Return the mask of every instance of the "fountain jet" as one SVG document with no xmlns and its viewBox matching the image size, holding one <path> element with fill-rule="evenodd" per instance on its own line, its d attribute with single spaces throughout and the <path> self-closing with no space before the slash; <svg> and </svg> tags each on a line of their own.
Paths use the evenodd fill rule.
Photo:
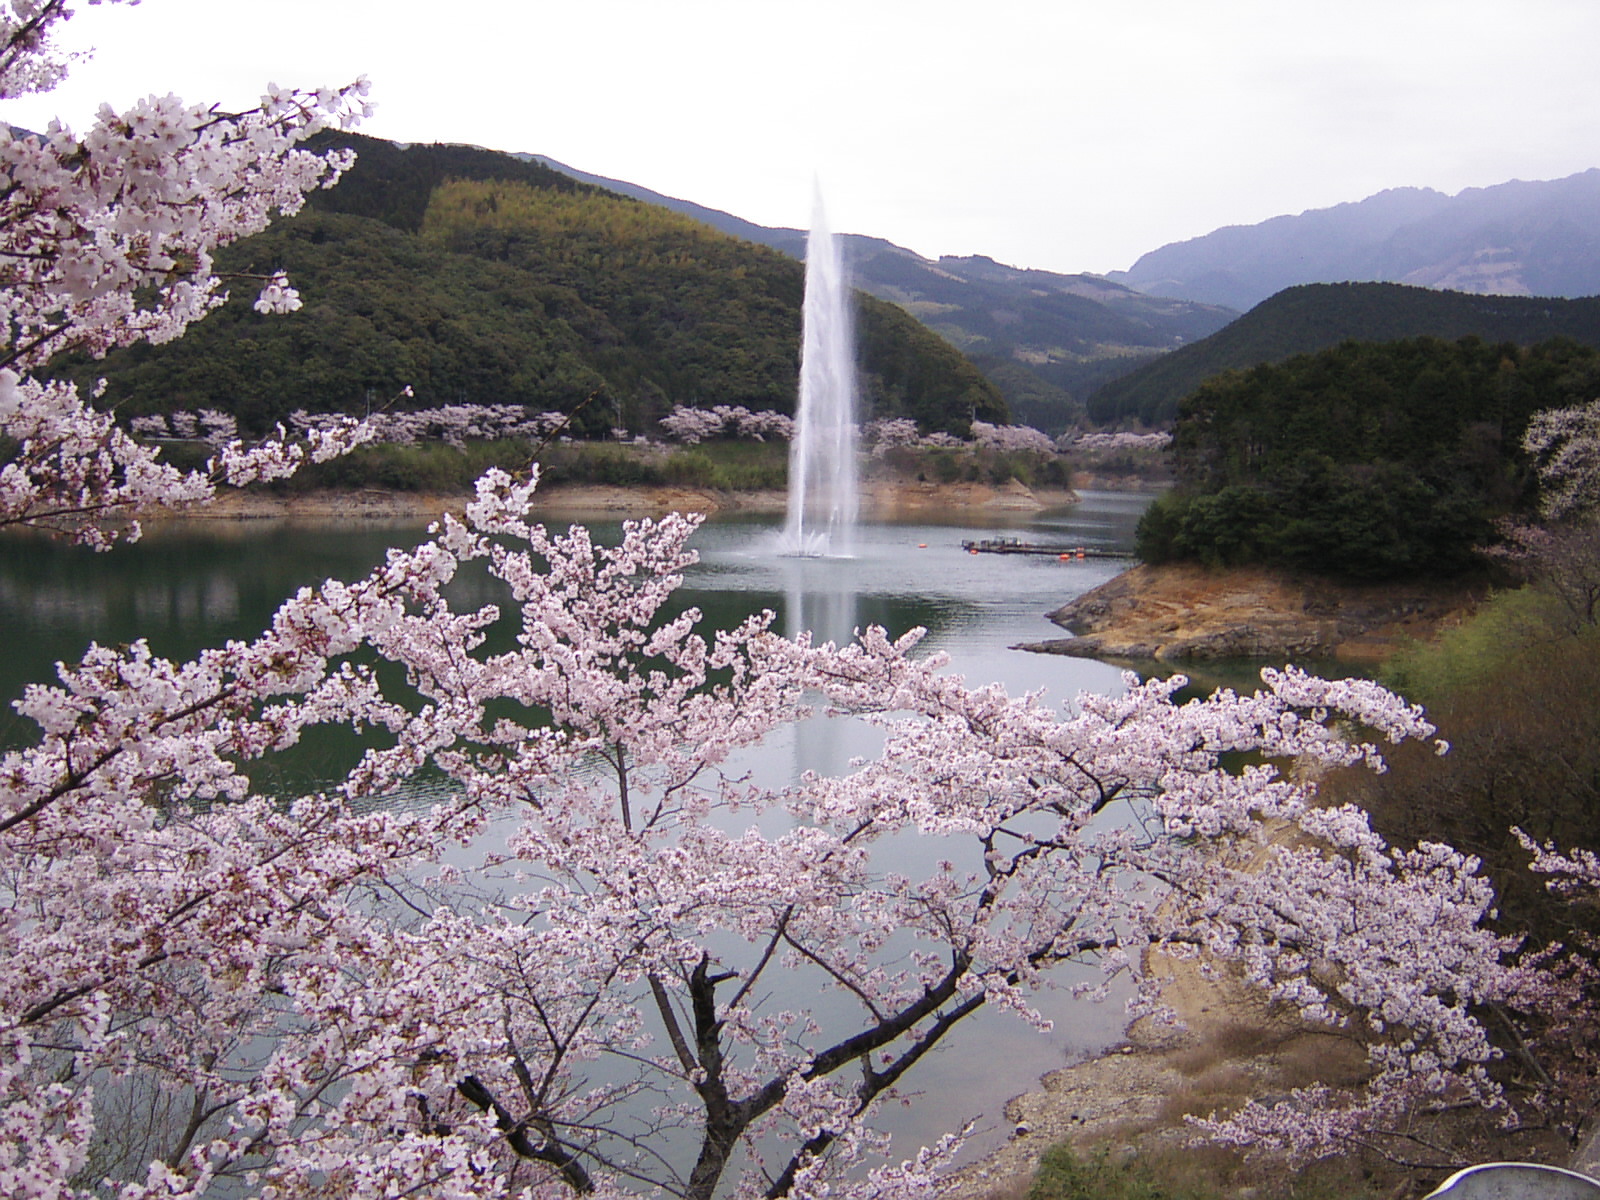
<svg viewBox="0 0 1600 1200">
<path fill-rule="evenodd" d="M 791 442 L 786 525 L 781 545 L 786 554 L 815 557 L 851 557 L 858 511 L 855 347 L 849 282 L 845 272 L 841 244 L 828 229 L 819 191 L 815 201 L 812 225 L 807 243 L 800 384 L 795 433 Z"/>
</svg>

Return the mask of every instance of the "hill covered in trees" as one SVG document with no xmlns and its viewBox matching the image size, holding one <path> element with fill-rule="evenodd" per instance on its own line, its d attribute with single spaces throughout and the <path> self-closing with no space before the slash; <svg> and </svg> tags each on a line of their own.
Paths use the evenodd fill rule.
<svg viewBox="0 0 1600 1200">
<path fill-rule="evenodd" d="M 297 409 L 360 412 L 412 388 L 408 405 L 519 404 L 539 410 L 578 410 L 577 430 L 598 436 L 615 427 L 646 433 L 675 405 L 731 404 L 790 413 L 796 400 L 803 267 L 780 253 L 737 240 L 687 218 L 574 181 L 537 163 L 465 146 L 401 146 L 353 135 L 339 135 L 360 157 L 336 189 L 314 194 L 306 211 L 234 246 L 219 259 L 221 270 L 245 275 L 287 270 L 305 302 L 301 312 L 268 318 L 254 312 L 246 286 L 178 343 L 121 349 L 103 361 L 57 363 L 57 373 L 108 380 L 107 400 L 129 415 L 208 407 L 235 414 L 246 431 L 261 430 Z M 858 317 L 864 394 L 874 416 L 913 417 L 929 430 L 964 431 L 971 420 L 1006 421 L 1000 393 L 960 353 L 895 306 L 862 295 Z"/>
<path fill-rule="evenodd" d="M 1058 273 L 1007 266 L 984 256 L 945 256 L 933 261 L 880 237 L 847 234 L 842 237 L 856 287 L 899 305 L 958 347 L 1000 388 L 1016 420 L 1056 433 L 1082 418 L 1084 399 L 1106 381 L 1214 332 L 1238 315 L 1234 308 L 1158 297 L 1097 275 Z M 734 215 L 622 181 L 587 173 L 541 156 L 520 156 L 559 171 L 571 179 L 597 185 L 691 217 L 735 236 L 803 260 L 807 233 L 800 229 L 761 226 Z"/>
<path fill-rule="evenodd" d="M 1570 300 L 1476 295 L 1388 283 L 1307 284 L 1283 290 L 1213 335 L 1178 350 L 1104 386 L 1088 400 L 1090 418 L 1106 423 L 1135 422 L 1165 425 L 1177 416 L 1180 401 L 1212 376 L 1335 346 L 1346 340 L 1381 342 L 1424 337 L 1452 340 L 1472 336 L 1492 343 L 1511 342 L 1526 346 L 1559 337 L 1600 348 L 1600 297 Z"/>
<path fill-rule="evenodd" d="M 958 347 L 1000 387 L 1017 420 L 1057 433 L 1084 415 L 1084 398 L 1104 383 L 1225 327 L 1237 314 L 1228 308 L 1153 297 L 1094 275 L 1069 275 L 1012 267 L 982 256 L 942 257 L 935 263 L 885 243 L 881 248 L 862 247 L 855 261 L 859 285 L 901 306 Z"/>
<path fill-rule="evenodd" d="M 1179 485 L 1149 509 L 1139 528 L 1138 551 L 1146 561 L 1196 560 L 1221 566 L 1255 563 L 1357 579 L 1459 574 L 1477 564 L 1476 548 L 1493 541 L 1495 520 L 1532 504 L 1534 480 L 1519 446 L 1532 413 L 1589 398 L 1600 388 L 1600 352 L 1565 339 L 1528 348 L 1470 338 L 1454 342 L 1422 338 L 1381 344 L 1346 342 L 1335 348 L 1213 378 L 1183 403 L 1171 448 Z"/>
</svg>

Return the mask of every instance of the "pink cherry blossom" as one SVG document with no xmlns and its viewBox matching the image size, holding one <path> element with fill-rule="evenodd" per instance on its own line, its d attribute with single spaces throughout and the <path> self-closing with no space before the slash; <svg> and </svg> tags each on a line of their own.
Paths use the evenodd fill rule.
<svg viewBox="0 0 1600 1200">
<path fill-rule="evenodd" d="M 916 1066 L 985 1006 L 1045 1026 L 1037 998 L 1071 963 L 1136 984 L 1136 1012 L 1160 1005 L 1144 952 L 1201 956 L 1367 1049 L 1369 1077 L 1353 1090 L 1309 1089 L 1202 1124 L 1213 1137 L 1324 1155 L 1419 1105 L 1470 1103 L 1503 1109 L 1485 1011 L 1557 1003 L 1569 982 L 1488 926 L 1494 898 L 1473 860 L 1441 845 L 1389 846 L 1358 809 L 1323 805 L 1314 780 L 1326 769 L 1382 769 L 1382 746 L 1434 735 L 1424 713 L 1372 683 L 1265 670 L 1259 691 L 1179 702 L 1180 677 L 1065 702 L 968 685 L 906 635 L 869 626 L 844 646 L 777 636 L 770 611 L 715 630 L 679 593 L 698 518 L 626 522 L 616 546 L 530 520 L 538 469 L 485 475 L 467 509 L 354 581 L 327 580 L 286 599 L 262 634 L 174 662 L 145 644 L 93 647 L 15 705 L 38 733 L 0 761 L 0 1195 L 52 1197 L 551 1197 L 572 1195 L 907 1197 L 936 1193 L 960 1133 L 900 1164 L 887 1161 L 876 1114 L 914 1087 Z M 209 250 L 257 228 L 343 167 L 295 148 L 307 131 L 359 117 L 365 88 L 300 93 L 269 86 L 258 110 L 233 116 L 154 97 L 76 137 L 61 128 L 4 147 L 10 188 L 0 200 L 0 291 L 12 337 L 0 376 L 0 423 L 17 450 L 0 471 L 0 524 L 39 524 L 102 545 L 142 506 L 204 501 L 213 478 L 174 472 L 71 388 L 29 376 L 50 352 L 174 336 L 217 301 Z M 372 426 L 297 413 L 296 433 L 244 448 L 221 413 L 199 413 L 164 428 L 221 441 L 211 473 L 234 484 L 276 476 L 374 435 Z M 752 767 L 784 726 L 822 713 L 879 725 L 884 750 L 837 776 L 765 781 Z M 46 36 L 69 11 L 59 0 L 12 0 L 0 10 L 0 86 L 46 87 L 63 69 Z M 361 748 L 307 795 L 273 783 L 302 740 L 329 728 L 359 733 Z M 447 407 L 393 417 L 396 436 L 491 436 L 550 418 Z M 1535 847 L 1539 868 L 1593 887 L 1593 856 Z M 497 603 L 458 606 L 454 584 L 470 576 L 493 582 Z M 729 407 L 716 424 L 782 436 L 783 424 Z M 272 276 L 268 307 L 289 303 L 288 283 Z"/>
<path fill-rule="evenodd" d="M 730 435 L 761 441 L 769 435 L 786 441 L 793 437 L 793 418 L 768 410 L 753 412 L 742 406 L 717 405 L 710 409 L 701 409 L 676 405 L 671 413 L 659 422 L 664 433 L 673 440 L 693 445 L 710 438 Z"/>
<path fill-rule="evenodd" d="M 1172 435 L 1162 432 L 1139 434 L 1128 432 L 1082 434 L 1081 436 L 1069 435 L 1060 440 L 1059 448 L 1064 451 L 1073 450 L 1100 452 L 1111 452 L 1127 450 L 1159 450 L 1170 444 Z"/>
<path fill-rule="evenodd" d="M 13 446 L 0 469 L 0 526 L 22 524 L 69 532 L 91 545 L 106 547 L 118 536 L 137 537 L 139 510 L 193 504 L 212 495 L 212 474 L 179 472 L 161 463 L 156 451 L 130 437 L 72 387 L 30 375 L 55 354 L 68 349 L 96 355 L 139 340 L 167 341 L 221 302 L 224 282 L 211 268 L 214 249 L 263 228 L 273 214 L 297 212 L 308 189 L 332 184 L 351 161 L 347 155 L 316 156 L 296 146 L 321 128 L 352 123 L 365 110 L 366 83 L 327 93 L 272 93 L 253 111 L 234 114 L 152 95 L 120 113 L 104 105 L 92 127 L 80 135 L 55 122 L 39 135 L 0 133 L 0 316 L 6 335 L 0 355 L 0 433 Z M 51 33 L 72 11 L 62 0 L 13 0 L 0 6 L 0 98 L 47 87 L 62 75 L 67 61 L 51 50 Z M 252 451 L 235 445 L 219 473 L 245 479 L 307 453 L 278 442 Z M 262 311 L 286 311 L 298 301 L 282 273 L 263 279 Z M 252 453 L 259 466 L 243 468 Z"/>
<path fill-rule="evenodd" d="M 997 425 L 975 420 L 971 427 L 974 442 L 980 447 L 1005 452 L 1018 452 L 1051 455 L 1055 453 L 1054 440 L 1039 430 L 1027 426 L 1013 425 Z"/>
</svg>

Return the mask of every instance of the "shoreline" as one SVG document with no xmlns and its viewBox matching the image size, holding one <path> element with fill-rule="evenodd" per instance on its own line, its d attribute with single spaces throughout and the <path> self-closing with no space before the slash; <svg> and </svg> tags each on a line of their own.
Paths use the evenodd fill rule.
<svg viewBox="0 0 1600 1200">
<path fill-rule="evenodd" d="M 1262 567 L 1208 568 L 1193 563 L 1137 565 L 1067 603 L 1049 618 L 1074 636 L 1026 644 L 1019 649 L 1126 662 L 1195 662 L 1224 659 L 1328 660 L 1364 664 L 1379 663 L 1411 642 L 1429 639 L 1477 605 L 1488 590 L 1481 580 L 1405 581 L 1378 583 L 1349 583 Z"/>
<path fill-rule="evenodd" d="M 309 521 L 429 520 L 448 512 L 459 517 L 473 494 L 402 492 L 384 488 L 346 491 L 275 492 L 262 490 L 224 491 L 207 504 L 148 515 L 147 522 L 272 520 Z M 725 510 L 780 515 L 788 502 L 784 490 L 733 492 L 662 486 L 629 487 L 586 484 L 554 484 L 535 492 L 532 516 L 654 517 L 673 511 L 713 514 Z M 905 480 L 865 480 L 860 489 L 862 515 L 875 518 L 890 518 L 946 509 L 1002 514 L 1040 512 L 1078 503 L 1077 492 L 1067 489 L 1031 489 L 1015 480 L 999 486 L 966 482 L 947 484 Z"/>
</svg>

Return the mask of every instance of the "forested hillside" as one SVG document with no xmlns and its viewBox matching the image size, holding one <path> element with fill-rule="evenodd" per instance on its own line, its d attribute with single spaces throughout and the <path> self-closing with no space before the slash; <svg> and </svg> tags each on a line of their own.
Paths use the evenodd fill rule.
<svg viewBox="0 0 1600 1200">
<path fill-rule="evenodd" d="M 1011 267 L 982 256 L 943 257 L 935 263 L 885 243 L 880 247 L 860 246 L 854 263 L 862 286 L 898 304 L 953 343 L 1001 387 L 1018 420 L 1055 432 L 1083 418 L 1085 398 L 1104 383 L 1226 326 L 1237 314 L 1229 308 L 1153 297 L 1096 276 L 1063 274 Z"/>
<path fill-rule="evenodd" d="M 1217 373 L 1268 363 L 1334 346 L 1346 340 L 1380 342 L 1423 337 L 1453 340 L 1469 336 L 1527 346 L 1559 336 L 1600 348 L 1600 297 L 1571 300 L 1475 295 L 1388 283 L 1308 284 L 1285 289 L 1213 335 L 1169 354 L 1100 389 L 1088 402 L 1089 416 L 1098 422 L 1166 424 L 1176 417 L 1180 401 Z"/>
<path fill-rule="evenodd" d="M 902 307 L 966 353 L 1001 390 L 1015 420 L 1055 433 L 1082 419 L 1085 398 L 1106 381 L 1217 330 L 1237 315 L 1236 309 L 1153 296 L 1099 276 L 1016 268 L 980 255 L 928 259 L 882 238 L 850 233 L 842 236 L 856 286 Z M 799 229 L 761 226 L 733 215 L 625 182 L 591 174 L 539 156 L 521 155 L 580 181 L 595 184 L 692 217 L 740 238 L 770 246 L 796 258 L 804 257 L 806 233 Z"/>
<path fill-rule="evenodd" d="M 583 408 L 575 428 L 597 436 L 616 426 L 648 434 L 673 405 L 737 404 L 792 412 L 796 396 L 803 268 L 782 254 L 729 237 L 686 218 L 582 184 L 533 162 L 469 147 L 396 145 L 343 134 L 361 158 L 336 189 L 315 194 L 307 211 L 231 248 L 220 261 L 224 271 L 258 274 L 287 269 L 305 304 L 301 312 L 268 318 L 254 312 L 245 287 L 179 343 L 122 349 L 102 362 L 65 362 L 57 370 L 81 379 L 108 378 L 107 399 L 129 415 L 205 407 L 235 413 L 246 430 L 260 430 L 297 409 L 359 411 L 413 389 L 407 406 L 512 403 L 543 410 Z M 862 296 L 859 318 L 864 393 L 875 415 L 914 417 L 928 429 L 964 430 L 971 419 L 1006 420 L 1000 394 L 958 352 L 896 307 Z"/>
<path fill-rule="evenodd" d="M 1171 448 L 1180 486 L 1150 509 L 1139 528 L 1139 552 L 1148 562 L 1188 559 L 1223 565 L 1259 563 L 1353 578 L 1374 579 L 1461 573 L 1478 563 L 1476 549 L 1493 541 L 1495 519 L 1525 509 L 1533 500 L 1533 478 L 1519 446 L 1532 413 L 1586 399 L 1600 391 L 1600 352 L 1564 339 L 1528 348 L 1470 338 L 1455 342 L 1423 338 L 1380 344 L 1347 342 L 1333 349 L 1217 376 L 1183 402 Z"/>
</svg>

